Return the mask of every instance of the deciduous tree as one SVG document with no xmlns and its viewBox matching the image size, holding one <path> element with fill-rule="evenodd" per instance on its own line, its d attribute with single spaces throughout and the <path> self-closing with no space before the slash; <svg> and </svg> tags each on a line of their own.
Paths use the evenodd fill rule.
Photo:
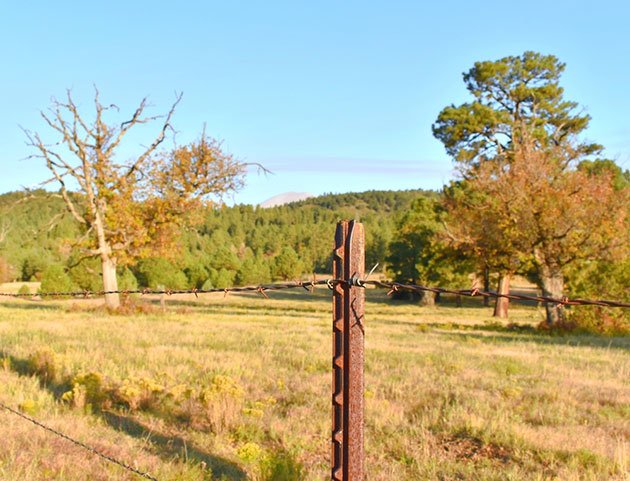
<svg viewBox="0 0 630 481">
<path fill-rule="evenodd" d="M 469 275 L 471 271 L 471 266 L 469 261 L 465 256 L 450 249 L 445 240 L 444 226 L 440 218 L 438 202 L 434 199 L 418 198 L 413 203 L 409 210 L 403 214 L 399 221 L 395 235 L 395 241 L 390 244 L 390 254 L 387 259 L 389 264 L 388 268 L 396 281 L 425 284 L 441 284 L 460 287 L 467 287 L 470 282 Z M 434 293 L 425 291 L 421 300 L 424 305 L 433 305 L 435 301 Z"/>
<path fill-rule="evenodd" d="M 108 117 L 119 110 L 116 105 L 103 105 L 96 90 L 93 119 L 87 112 L 81 112 L 68 90 L 65 101 L 53 99 L 51 108 L 40 115 L 53 132 L 54 140 L 50 142 L 38 133 L 26 131 L 28 142 L 37 152 L 32 156 L 42 158 L 53 175 L 50 181 L 58 184 L 67 208 L 78 223 L 85 227 L 84 246 L 87 255 L 101 258 L 103 286 L 106 291 L 118 291 L 116 268 L 139 258 L 159 255 L 170 250 L 179 229 L 189 221 L 197 206 L 242 186 L 245 165 L 222 151 L 221 144 L 202 133 L 196 141 L 187 146 L 177 146 L 169 151 L 158 150 L 172 129 L 171 122 L 175 109 L 181 98 L 177 98 L 165 116 L 151 116 L 146 114 L 148 104 L 146 98 L 142 100 L 134 112 L 122 122 L 116 123 Z M 129 155 L 128 146 L 123 147 L 131 130 L 144 124 L 158 125 L 157 134 L 128 161 L 121 158 Z M 107 306 L 114 308 L 120 304 L 118 294 L 106 295 Z M 71 195 L 70 188 L 79 190 L 80 196 Z"/>
<path fill-rule="evenodd" d="M 579 111 L 576 103 L 565 99 L 558 80 L 565 67 L 556 57 L 527 51 L 518 57 L 506 57 L 496 61 L 477 62 L 471 70 L 464 74 L 464 81 L 474 100 L 456 107 L 452 105 L 443 109 L 433 127 L 434 135 L 443 142 L 447 151 L 455 160 L 468 192 L 451 205 L 452 212 L 480 212 L 479 218 L 468 217 L 469 221 L 480 222 L 475 228 L 478 235 L 472 237 L 477 246 L 496 258 L 517 259 L 528 256 L 535 266 L 539 283 L 546 295 L 561 297 L 563 292 L 563 268 L 578 258 L 601 255 L 612 250 L 614 239 L 609 234 L 613 226 L 623 222 L 624 212 L 619 207 L 625 194 L 612 190 L 612 179 L 606 174 L 589 176 L 576 168 L 578 164 L 601 152 L 602 146 L 580 140 L 579 136 L 587 127 L 591 117 Z M 547 305 L 547 319 L 550 323 L 558 320 L 561 313 L 556 306 Z M 462 226 L 466 220 L 461 216 L 456 222 Z"/>
<path fill-rule="evenodd" d="M 516 234 L 519 227 L 508 224 L 504 225 L 497 214 L 504 206 L 501 199 L 482 190 L 476 182 L 461 180 L 452 183 L 444 189 L 442 202 L 446 212 L 445 233 L 453 247 L 463 252 L 476 263 L 475 270 L 484 276 L 484 289 L 488 289 L 490 272 L 498 274 L 498 294 L 508 294 L 511 278 L 523 264 L 523 255 Z M 495 302 L 494 317 L 506 318 L 508 314 L 509 299 L 500 296 Z"/>
</svg>

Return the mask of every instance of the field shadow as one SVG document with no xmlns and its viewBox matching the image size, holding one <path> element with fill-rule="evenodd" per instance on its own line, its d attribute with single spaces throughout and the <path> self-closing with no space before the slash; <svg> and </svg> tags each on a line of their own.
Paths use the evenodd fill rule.
<svg viewBox="0 0 630 481">
<path fill-rule="evenodd" d="M 122 415 L 109 411 L 94 411 L 93 415 L 100 417 L 111 427 L 132 437 L 147 441 L 152 447 L 154 453 L 166 461 L 171 461 L 175 458 L 194 461 L 209 469 L 204 477 L 205 480 L 210 481 L 219 479 L 227 481 L 243 481 L 247 479 L 246 473 L 235 464 L 218 456 L 202 451 L 181 437 L 177 436 L 169 436 L 153 431 L 131 417 Z M 53 372 L 42 370 L 37 370 L 30 359 L 20 358 L 5 351 L 0 351 L 0 360 L 6 359 L 10 370 L 21 376 L 37 377 L 41 388 L 49 391 L 58 402 L 72 386 L 65 382 L 57 382 L 48 378 Z"/>
<path fill-rule="evenodd" d="M 107 411 L 103 411 L 100 415 L 110 427 L 135 438 L 145 440 L 152 445 L 160 457 L 170 460 L 174 457 L 194 461 L 210 469 L 205 479 L 209 481 L 217 479 L 229 481 L 243 481 L 247 479 L 246 473 L 235 464 L 218 456 L 207 453 L 199 449 L 183 438 L 178 436 L 170 436 L 158 433 L 152 430 L 131 417 L 122 415 Z"/>
<path fill-rule="evenodd" d="M 56 311 L 60 311 L 64 308 L 62 306 L 55 304 L 46 303 L 45 301 L 37 300 L 25 300 L 20 302 L 12 301 L 8 301 L 0 302 L 1 306 L 15 309 L 28 310 Z"/>
<path fill-rule="evenodd" d="M 544 345 L 552 345 L 570 347 L 590 347 L 608 349 L 630 350 L 630 337 L 608 337 L 586 334 L 550 334 L 542 332 L 531 326 L 520 326 L 515 328 L 508 326 L 503 327 L 476 325 L 460 325 L 456 328 L 452 325 L 436 324 L 426 324 L 439 334 L 462 340 L 475 339 L 488 344 L 494 344 L 498 342 L 513 343 L 534 343 Z M 485 335 L 478 331 L 493 332 L 497 335 Z"/>
<path fill-rule="evenodd" d="M 8 368 L 20 376 L 31 377 L 37 377 L 41 388 L 50 392 L 56 400 L 59 400 L 64 393 L 68 391 L 71 387 L 67 382 L 54 382 L 54 373 L 53 368 L 44 363 L 36 366 L 32 360 L 17 357 L 5 351 L 0 351 L 0 360 L 8 360 Z"/>
<path fill-rule="evenodd" d="M 223 304 L 219 303 L 206 303 L 197 301 L 193 299 L 180 299 L 168 298 L 165 303 L 167 311 L 171 308 L 190 308 L 197 312 L 218 312 L 229 311 L 239 309 L 249 310 L 259 307 L 263 308 L 267 311 L 284 311 L 289 310 L 299 312 L 315 312 L 321 310 L 312 308 L 317 304 L 321 304 L 323 309 L 329 309 L 328 303 L 332 301 L 331 296 L 327 289 L 325 293 L 316 292 L 311 294 L 305 291 L 301 292 L 273 291 L 264 292 L 269 299 L 263 297 L 260 293 L 230 293 L 229 295 L 237 299 L 242 299 L 245 301 L 253 300 L 260 303 L 255 305 L 245 302 L 241 304 L 227 303 Z M 304 307 L 288 307 L 285 305 L 274 305 L 274 301 L 282 301 L 297 302 L 307 305 Z M 159 300 L 151 300 L 152 305 L 159 306 Z"/>
</svg>

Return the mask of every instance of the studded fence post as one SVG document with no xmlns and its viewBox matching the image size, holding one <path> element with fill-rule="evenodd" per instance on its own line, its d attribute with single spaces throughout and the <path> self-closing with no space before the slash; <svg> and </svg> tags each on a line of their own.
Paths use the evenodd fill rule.
<svg viewBox="0 0 630 481">
<path fill-rule="evenodd" d="M 364 442 L 363 438 L 364 422 L 364 312 L 365 294 L 360 281 L 364 278 L 365 248 L 363 224 L 353 221 L 343 221 L 338 223 L 335 236 L 335 248 L 333 252 L 333 278 L 344 282 L 334 284 L 333 297 L 333 365 L 332 394 L 332 440 L 331 477 L 332 481 L 364 481 Z"/>
</svg>

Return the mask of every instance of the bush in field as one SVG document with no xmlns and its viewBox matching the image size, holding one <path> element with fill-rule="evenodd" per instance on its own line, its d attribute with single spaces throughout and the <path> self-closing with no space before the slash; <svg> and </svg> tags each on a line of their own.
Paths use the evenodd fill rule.
<svg viewBox="0 0 630 481">
<path fill-rule="evenodd" d="M 121 385 L 115 388 L 113 395 L 117 403 L 123 404 L 132 411 L 141 410 L 149 410 L 155 408 L 160 404 L 162 396 L 165 391 L 164 386 L 149 378 L 130 378 L 124 380 Z"/>
<path fill-rule="evenodd" d="M 22 285 L 18 291 L 18 294 L 23 295 L 30 295 L 31 293 L 29 286 L 26 284 L 22 284 Z"/>
<path fill-rule="evenodd" d="M 245 391 L 236 380 L 228 376 L 220 375 L 215 375 L 208 386 L 203 388 L 199 394 L 198 399 L 201 404 L 205 419 L 211 429 L 215 433 L 221 433 L 235 426 L 241 414 L 243 406 Z"/>
<path fill-rule="evenodd" d="M 295 460 L 293 456 L 283 450 L 271 452 L 258 444 L 253 442 L 248 442 L 237 448 L 237 455 L 242 462 L 246 465 L 251 479 L 257 481 L 265 481 L 269 480 L 278 481 L 301 481 L 304 477 L 304 470 L 301 464 Z"/>
<path fill-rule="evenodd" d="M 102 374 L 94 372 L 84 374 L 80 374 L 74 377 L 72 381 L 72 389 L 63 394 L 62 399 L 67 402 L 71 403 L 74 407 L 91 411 L 98 411 L 105 407 L 108 407 L 110 403 L 110 396 L 109 391 L 106 386 L 106 382 Z"/>
<path fill-rule="evenodd" d="M 253 256 L 255 257 L 250 257 L 244 260 L 236 275 L 235 282 L 238 285 L 257 285 L 270 282 L 271 278 L 270 268 L 267 260 L 259 256 Z"/>
<path fill-rule="evenodd" d="M 296 251 L 291 246 L 285 246 L 274 259 L 272 269 L 274 277 L 285 280 L 294 279 L 298 279 L 303 272 L 303 265 Z"/>
<path fill-rule="evenodd" d="M 120 269 L 118 273 L 118 286 L 120 290 L 134 290 L 138 289 L 138 281 L 131 270 L 125 266 L 124 268 Z"/>
<path fill-rule="evenodd" d="M 64 268 L 60 265 L 53 264 L 46 268 L 43 274 L 40 289 L 40 293 L 61 292 L 65 292 L 72 291 L 74 287 L 73 283 L 70 277 L 66 272 Z"/>
<path fill-rule="evenodd" d="M 29 356 L 26 363 L 26 368 L 27 374 L 37 376 L 43 383 L 54 382 L 56 379 L 58 374 L 57 365 L 54 353 L 49 350 L 39 350 L 30 355 Z"/>
<path fill-rule="evenodd" d="M 202 284 L 202 289 L 225 288 L 233 286 L 236 272 L 222 268 L 218 270 L 214 269 L 210 269 L 208 279 Z"/>
<path fill-rule="evenodd" d="M 21 279 L 25 281 L 40 281 L 45 270 L 52 262 L 50 259 L 50 253 L 46 251 L 41 252 L 30 252 L 22 259 L 20 268 L 21 272 Z"/>
<path fill-rule="evenodd" d="M 628 287 L 630 283 L 630 258 L 626 258 L 619 262 L 582 262 L 572 270 L 568 280 L 568 285 L 571 298 L 607 299 L 628 302 L 630 298 Z M 597 306 L 579 306 L 571 309 L 566 327 L 586 331 L 612 335 L 619 334 L 630 334 L 630 312 L 626 309 Z"/>
<path fill-rule="evenodd" d="M 103 289 L 102 276 L 102 270 L 100 261 L 96 258 L 92 258 L 88 259 L 84 259 L 74 265 L 68 270 L 68 274 L 75 286 L 82 290 L 95 291 L 99 291 Z M 71 260 L 68 264 L 74 264 Z"/>
<path fill-rule="evenodd" d="M 144 287 L 155 289 L 161 286 L 172 289 L 186 289 L 188 287 L 188 280 L 183 272 L 172 263 L 166 259 L 162 258 L 148 258 L 139 262 L 136 271 L 137 279 L 139 284 Z"/>
<path fill-rule="evenodd" d="M 209 273 L 204 266 L 198 264 L 194 264 L 185 268 L 184 272 L 187 277 L 188 281 L 188 285 L 197 288 L 201 288 L 206 280 L 209 278 Z"/>
</svg>

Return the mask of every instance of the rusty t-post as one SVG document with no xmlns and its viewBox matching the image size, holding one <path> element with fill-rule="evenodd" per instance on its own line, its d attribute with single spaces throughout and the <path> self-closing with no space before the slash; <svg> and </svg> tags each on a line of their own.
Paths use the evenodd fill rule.
<svg viewBox="0 0 630 481">
<path fill-rule="evenodd" d="M 344 282 L 334 284 L 333 297 L 333 368 L 332 391 L 332 444 L 331 475 L 332 481 L 364 481 L 364 442 L 363 438 L 364 420 L 364 311 L 365 294 L 361 282 L 364 276 L 365 249 L 363 224 L 354 221 L 341 221 L 337 225 L 333 255 L 333 278 Z"/>
</svg>

